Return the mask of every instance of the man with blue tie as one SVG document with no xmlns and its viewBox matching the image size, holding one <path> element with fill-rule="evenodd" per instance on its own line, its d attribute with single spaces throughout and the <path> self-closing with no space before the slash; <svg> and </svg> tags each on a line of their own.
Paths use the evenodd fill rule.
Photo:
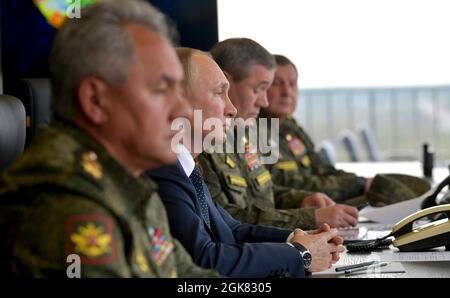
<svg viewBox="0 0 450 298">
<path fill-rule="evenodd" d="M 212 136 L 217 145 L 224 141 L 227 128 L 226 119 L 234 117 L 237 111 L 228 97 L 229 84 L 222 71 L 207 53 L 192 49 L 180 48 L 177 52 L 186 74 L 182 92 L 195 109 L 202 111 L 202 121 L 192 118 L 188 121 L 193 125 L 189 141 L 179 148 L 178 161 L 175 165 L 163 167 L 147 173 L 156 181 L 168 214 L 171 232 L 183 245 L 197 264 L 205 268 L 213 268 L 222 275 L 232 277 L 256 277 L 279 276 L 304 277 L 306 272 L 320 271 L 328 268 L 339 259 L 339 253 L 343 250 L 342 241 L 335 230 L 324 224 L 318 230 L 307 233 L 299 229 L 293 230 L 258 225 L 242 224 L 234 219 L 223 209 L 213 201 L 201 174 L 201 170 L 195 164 L 194 158 L 207 146 L 201 146 L 200 151 L 190 140 L 196 141 L 195 134 L 200 134 L 202 143 L 206 145 L 206 138 Z M 207 125 L 208 119 L 216 119 L 215 125 Z"/>
</svg>

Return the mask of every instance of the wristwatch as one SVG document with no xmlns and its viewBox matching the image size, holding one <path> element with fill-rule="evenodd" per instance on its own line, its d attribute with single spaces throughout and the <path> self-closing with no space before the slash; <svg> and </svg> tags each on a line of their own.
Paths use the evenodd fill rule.
<svg viewBox="0 0 450 298">
<path fill-rule="evenodd" d="M 312 261 L 312 256 L 309 250 L 301 244 L 297 242 L 292 242 L 291 244 L 299 251 L 301 256 L 302 256 L 303 261 L 304 269 L 307 270 L 311 267 Z"/>
</svg>

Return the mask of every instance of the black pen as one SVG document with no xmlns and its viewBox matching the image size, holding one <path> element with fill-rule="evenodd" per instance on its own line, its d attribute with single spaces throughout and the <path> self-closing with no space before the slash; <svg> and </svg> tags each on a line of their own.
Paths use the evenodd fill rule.
<svg viewBox="0 0 450 298">
<path fill-rule="evenodd" d="M 371 265 L 376 261 L 368 261 L 370 262 L 365 262 L 357 264 L 350 265 L 346 266 L 336 267 L 335 270 L 336 272 L 345 271 L 351 269 L 363 267 Z"/>
<path fill-rule="evenodd" d="M 377 263 L 369 266 L 358 268 L 351 269 L 347 270 L 345 270 L 345 274 L 350 274 L 355 272 L 359 272 L 366 271 L 377 268 L 382 267 L 389 265 L 389 263 L 385 262 L 381 262 L 383 263 Z"/>
</svg>

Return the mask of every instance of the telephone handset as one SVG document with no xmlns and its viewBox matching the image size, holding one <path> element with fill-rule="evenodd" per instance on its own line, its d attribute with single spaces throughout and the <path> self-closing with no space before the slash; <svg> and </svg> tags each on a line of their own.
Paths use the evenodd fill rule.
<svg viewBox="0 0 450 298">
<path fill-rule="evenodd" d="M 446 250 L 450 250 L 450 204 L 445 204 L 432 207 L 413 213 L 397 223 L 392 229 L 391 235 L 395 237 L 392 244 L 401 251 L 419 251 L 441 246 L 446 246 Z M 422 218 L 431 216 L 435 214 L 446 214 L 446 218 L 441 219 L 427 223 L 419 227 L 414 228 L 413 223 Z"/>
<path fill-rule="evenodd" d="M 444 187 L 449 186 L 450 188 L 450 176 L 449 176 L 443 180 L 430 195 L 423 200 L 422 205 L 422 209 L 428 208 L 434 206 L 435 206 L 439 203 L 442 203 L 437 201 L 439 193 L 443 190 Z M 449 199 L 447 198 L 443 197 L 443 203 L 450 203 L 450 201 L 448 202 L 444 202 Z"/>
<path fill-rule="evenodd" d="M 445 204 L 421 210 L 410 215 L 395 224 L 390 233 L 384 237 L 373 240 L 364 241 L 348 244 L 347 249 L 352 252 L 361 251 L 371 251 L 383 247 L 389 246 L 391 243 L 401 251 L 419 251 L 436 247 L 445 246 L 447 250 L 450 250 L 450 204 Z M 430 216 L 436 214 L 444 214 L 448 217 L 435 221 L 431 222 L 415 228 L 413 225 L 419 219 Z M 390 239 L 394 236 L 394 240 Z"/>
</svg>

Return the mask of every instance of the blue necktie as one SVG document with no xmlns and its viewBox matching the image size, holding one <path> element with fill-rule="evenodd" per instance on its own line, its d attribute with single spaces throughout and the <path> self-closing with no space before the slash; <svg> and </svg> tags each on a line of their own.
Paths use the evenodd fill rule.
<svg viewBox="0 0 450 298">
<path fill-rule="evenodd" d="M 207 198 L 205 192 L 206 186 L 198 168 L 196 166 L 189 177 L 195 188 L 198 199 L 200 206 L 202 216 L 209 228 L 211 228 L 210 222 L 209 211 L 208 212 Z"/>
</svg>

